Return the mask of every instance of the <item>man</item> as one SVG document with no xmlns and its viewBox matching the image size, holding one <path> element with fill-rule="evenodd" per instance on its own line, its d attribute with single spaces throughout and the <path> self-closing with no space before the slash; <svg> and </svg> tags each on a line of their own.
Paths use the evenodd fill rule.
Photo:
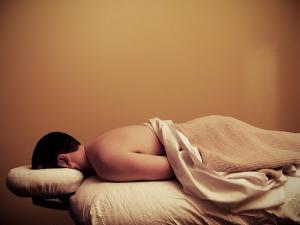
<svg viewBox="0 0 300 225">
<path fill-rule="evenodd" d="M 75 138 L 67 134 L 59 132 L 52 132 L 46 135 L 39 140 L 34 150 L 32 157 L 32 169 L 65 167 L 79 170 L 85 173 L 95 173 L 104 180 L 113 181 L 129 181 L 152 180 L 163 180 L 173 178 L 174 174 L 170 166 L 166 156 L 164 147 L 159 140 L 155 133 L 146 126 L 142 125 L 134 125 L 130 126 L 122 127 L 107 131 L 98 137 L 93 141 L 84 145 L 79 143 Z"/>
</svg>

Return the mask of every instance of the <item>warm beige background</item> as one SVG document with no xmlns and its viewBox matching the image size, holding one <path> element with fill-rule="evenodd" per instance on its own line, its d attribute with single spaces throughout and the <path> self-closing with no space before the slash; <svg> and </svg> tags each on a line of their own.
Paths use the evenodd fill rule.
<svg viewBox="0 0 300 225">
<path fill-rule="evenodd" d="M 1 81 L 0 85 L 1 129 L 1 224 L 73 224 L 67 213 L 32 206 L 30 199 L 19 198 L 10 193 L 5 186 L 5 176 L 10 168 L 30 163 L 32 149 L 40 136 L 49 131 L 58 130 L 69 132 L 83 142 L 88 141 L 107 129 L 119 126 L 141 123 L 147 119 L 155 116 L 176 121 L 183 121 L 210 114 L 230 115 L 263 128 L 300 132 L 300 61 L 299 4 L 295 1 L 181 1 L 177 0 L 151 1 L 106 1 L 91 2 L 47 1 L 15 3 L 1 3 L 0 20 L 0 67 Z"/>
</svg>

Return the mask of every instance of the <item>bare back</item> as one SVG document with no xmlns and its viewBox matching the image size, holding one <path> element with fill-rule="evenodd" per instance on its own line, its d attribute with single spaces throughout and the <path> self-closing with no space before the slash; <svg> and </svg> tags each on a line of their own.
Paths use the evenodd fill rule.
<svg viewBox="0 0 300 225">
<path fill-rule="evenodd" d="M 156 135 L 151 129 L 146 126 L 142 125 L 130 125 L 132 126 L 127 126 L 113 129 L 106 132 L 99 136 L 92 144 L 93 145 L 101 144 L 101 146 L 105 145 L 108 149 L 115 151 L 127 151 L 146 154 L 155 155 L 165 155 L 165 151 L 163 146 Z"/>
<path fill-rule="evenodd" d="M 148 127 L 144 125 L 132 125 L 130 126 L 116 128 L 108 131 L 99 136 L 96 140 L 85 146 L 87 157 L 90 163 L 99 177 L 111 181 L 124 181 L 147 180 L 163 180 L 172 178 L 174 175 L 166 157 L 164 147 L 160 142 L 155 133 Z"/>
</svg>

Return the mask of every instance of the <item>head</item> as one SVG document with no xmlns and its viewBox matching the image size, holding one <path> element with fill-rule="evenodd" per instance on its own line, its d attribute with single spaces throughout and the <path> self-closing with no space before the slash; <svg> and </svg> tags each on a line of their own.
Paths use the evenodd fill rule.
<svg viewBox="0 0 300 225">
<path fill-rule="evenodd" d="M 32 157 L 32 169 L 47 168 L 51 168 L 68 167 L 73 168 L 70 159 L 69 154 L 78 150 L 80 146 L 80 142 L 71 136 L 65 133 L 59 132 L 50 132 L 41 138 L 37 143 L 34 149 Z"/>
</svg>

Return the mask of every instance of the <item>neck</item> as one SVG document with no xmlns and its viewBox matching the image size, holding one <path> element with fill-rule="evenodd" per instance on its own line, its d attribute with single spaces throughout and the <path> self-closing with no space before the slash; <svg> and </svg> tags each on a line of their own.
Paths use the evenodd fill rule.
<svg viewBox="0 0 300 225">
<path fill-rule="evenodd" d="M 86 154 L 86 150 L 84 146 L 85 145 L 80 145 L 77 151 L 73 153 L 71 157 L 72 157 L 72 161 L 77 164 L 79 170 L 83 172 L 90 172 L 92 171 L 92 167 L 88 159 Z"/>
</svg>

